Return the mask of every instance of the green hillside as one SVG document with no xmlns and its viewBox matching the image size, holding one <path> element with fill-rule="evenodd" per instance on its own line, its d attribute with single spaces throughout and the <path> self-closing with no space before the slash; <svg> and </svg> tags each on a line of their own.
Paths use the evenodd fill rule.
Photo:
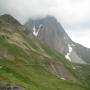
<svg viewBox="0 0 90 90">
<path fill-rule="evenodd" d="M 7 84 L 19 86 L 20 90 L 89 90 L 90 78 L 90 71 L 89 73 L 90 67 L 86 65 L 78 65 L 70 63 L 69 61 L 64 58 L 64 56 L 63 56 L 54 50 L 50 48 L 46 45 L 42 43 L 38 42 L 40 41 L 38 40 L 30 34 L 27 35 L 24 27 L 18 23 L 15 19 L 10 16 L 6 15 L 0 17 L 0 86 L 1 88 L 6 86 Z"/>
</svg>

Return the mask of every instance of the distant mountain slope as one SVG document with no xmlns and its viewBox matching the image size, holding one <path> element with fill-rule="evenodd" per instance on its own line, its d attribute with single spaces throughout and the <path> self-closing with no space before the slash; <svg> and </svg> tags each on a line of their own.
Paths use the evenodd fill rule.
<svg viewBox="0 0 90 90">
<path fill-rule="evenodd" d="M 90 64 L 90 48 L 87 48 L 81 45 L 76 43 L 76 45 L 75 49 L 78 55 L 82 58 L 89 64 Z"/>
<path fill-rule="evenodd" d="M 6 15 L 5 15 L 2 20 L 2 15 L 0 18 L 0 88 L 5 87 L 7 83 L 8 84 L 11 84 L 11 86 L 17 86 L 21 89 L 19 90 L 89 90 L 89 79 L 90 72 L 88 71 L 90 67 L 88 66 L 73 64 L 66 60 L 63 55 L 50 48 L 46 45 L 42 43 L 36 38 L 31 35 L 28 36 L 26 33 L 27 31 L 20 25 L 21 24 L 17 25 L 18 23 L 17 19 L 12 25 L 12 23 L 11 21 L 15 20 L 14 18 L 10 16 L 12 18 L 8 19 L 8 20 L 6 19 L 10 17 Z M 84 72 L 83 70 L 84 67 Z M 87 74 L 84 74 L 85 73 Z"/>
<path fill-rule="evenodd" d="M 39 40 L 47 44 L 48 44 L 48 46 L 53 48 L 64 55 L 68 60 L 75 63 L 80 63 L 85 64 L 87 63 L 87 59 L 86 61 L 84 57 L 83 59 L 80 55 L 79 57 L 80 54 L 76 51 L 77 44 L 73 42 L 64 30 L 60 23 L 53 17 L 51 16 L 47 16 L 47 17 L 39 19 L 33 19 L 35 20 L 31 19 L 25 24 L 25 27 L 29 30 L 29 29 L 33 31 L 29 31 L 31 32 L 32 32 L 35 37 L 39 38 Z M 35 30 L 36 32 L 37 35 L 35 35 Z M 89 54 L 90 56 L 90 53 L 88 53 Z"/>
</svg>

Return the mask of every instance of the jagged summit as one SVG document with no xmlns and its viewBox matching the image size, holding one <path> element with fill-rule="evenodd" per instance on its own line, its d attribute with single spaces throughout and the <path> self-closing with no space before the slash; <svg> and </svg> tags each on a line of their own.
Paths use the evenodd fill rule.
<svg viewBox="0 0 90 90">
<path fill-rule="evenodd" d="M 53 16 L 47 16 L 44 18 L 38 18 L 34 19 L 30 18 L 26 23 L 25 26 L 30 27 L 32 27 L 34 23 L 36 26 L 37 26 L 41 24 L 45 24 L 43 25 L 48 26 L 51 24 L 55 25 L 59 28 L 60 27 L 62 27 L 55 17 Z M 64 31 L 63 27 L 61 31 Z"/>
<path fill-rule="evenodd" d="M 31 19 L 29 19 L 27 23 L 26 22 L 25 26 L 29 31 L 29 28 L 35 37 L 36 37 L 41 41 L 47 44 L 48 44 L 49 47 L 53 48 L 58 51 L 58 52 L 63 54 L 65 57 L 66 58 L 70 61 L 76 63 L 85 63 L 81 57 L 80 58 L 75 49 L 76 44 L 75 46 L 75 44 L 68 35 L 65 31 L 63 27 L 62 26 L 55 17 L 51 16 L 47 16 L 43 18 Z M 40 29 L 41 24 L 42 26 Z"/>
</svg>

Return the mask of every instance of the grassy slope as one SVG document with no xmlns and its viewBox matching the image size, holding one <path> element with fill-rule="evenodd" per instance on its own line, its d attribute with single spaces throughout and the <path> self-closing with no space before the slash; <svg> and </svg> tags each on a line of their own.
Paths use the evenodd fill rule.
<svg viewBox="0 0 90 90">
<path fill-rule="evenodd" d="M 82 84 L 84 84 L 87 82 L 86 78 L 84 78 L 84 79 L 80 77 L 80 73 L 82 69 L 79 68 L 77 73 L 77 69 L 75 70 L 71 69 L 73 65 L 67 61 L 64 57 L 52 49 L 49 48 L 45 45 L 38 42 L 37 43 L 37 39 L 33 38 L 34 39 L 30 39 L 30 37 L 26 36 L 24 32 L 22 30 L 21 26 L 14 26 L 9 23 L 2 20 L 0 22 L 0 83 L 1 87 L 7 84 L 8 83 L 12 85 L 16 85 L 20 87 L 21 89 L 22 90 L 88 90 L 84 87 L 88 85 L 83 86 Z M 62 80 L 58 77 L 56 72 L 55 74 L 50 71 L 52 69 L 50 65 L 51 64 L 53 64 L 54 65 L 58 63 L 59 65 L 63 65 L 64 69 L 68 71 L 66 74 L 71 76 L 68 77 L 72 77 L 72 80 Z M 88 74 L 87 79 L 89 75 Z M 89 79 L 88 82 L 89 84 Z M 86 82 L 84 81 L 86 80 Z M 16 37 L 18 38 L 15 38 Z"/>
</svg>

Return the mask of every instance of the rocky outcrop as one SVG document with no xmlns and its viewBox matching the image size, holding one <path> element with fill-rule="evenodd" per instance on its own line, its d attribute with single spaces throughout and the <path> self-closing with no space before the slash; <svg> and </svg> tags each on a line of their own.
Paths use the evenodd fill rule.
<svg viewBox="0 0 90 90">
<path fill-rule="evenodd" d="M 29 31 L 29 29 L 33 31 L 31 31 L 35 37 L 39 38 L 39 40 L 43 42 L 48 44 L 48 46 L 53 48 L 64 55 L 68 60 L 74 62 L 79 63 L 77 62 L 82 63 L 86 63 L 81 59 L 83 58 L 80 58 L 74 49 L 75 45 L 76 46 L 74 42 L 72 41 L 68 35 L 64 30 L 62 26 L 55 18 L 51 16 L 47 16 L 47 17 L 40 19 L 35 19 L 37 20 L 30 19 L 25 25 L 25 26 Z M 35 35 L 35 34 L 35 29 L 37 33 L 37 35 Z M 69 50 L 72 49 L 71 51 Z"/>
</svg>

